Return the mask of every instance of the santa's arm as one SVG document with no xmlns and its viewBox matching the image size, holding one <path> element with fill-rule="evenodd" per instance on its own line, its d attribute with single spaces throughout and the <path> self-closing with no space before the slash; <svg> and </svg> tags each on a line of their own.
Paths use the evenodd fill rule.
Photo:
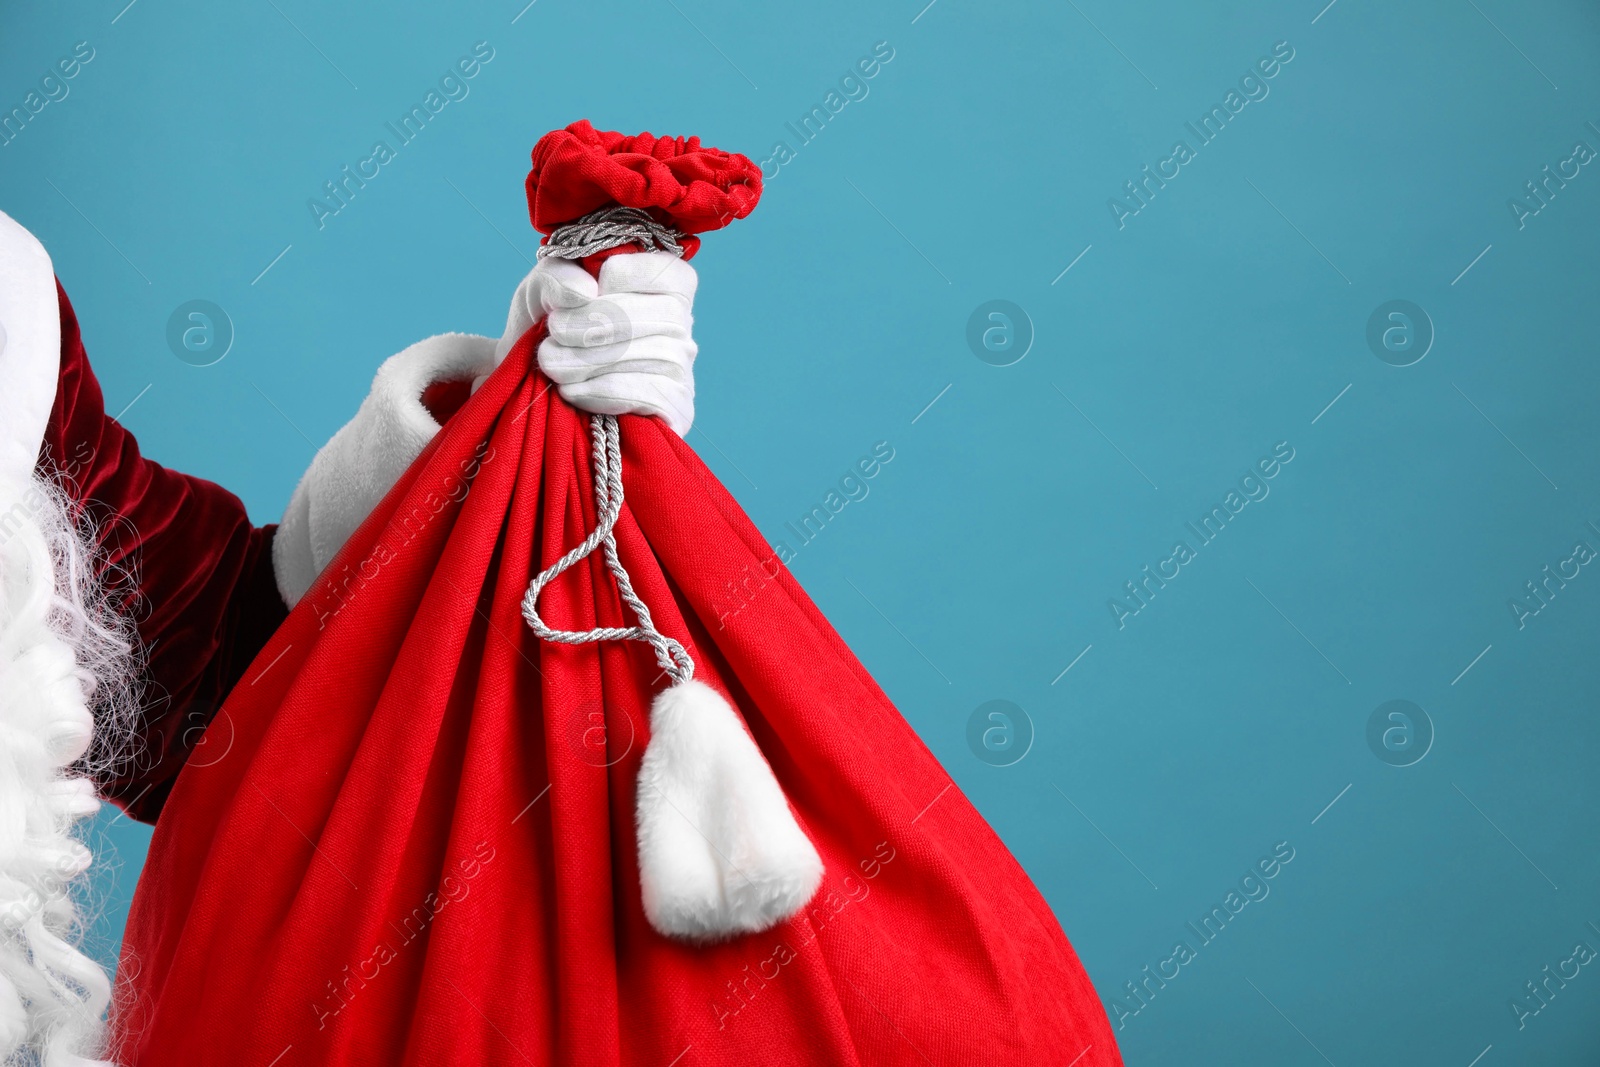
<svg viewBox="0 0 1600 1067">
<path fill-rule="evenodd" d="M 40 455 L 41 473 L 54 475 L 96 529 L 108 580 L 127 582 L 128 602 L 146 658 L 144 701 L 130 754 L 113 767 L 101 790 L 139 820 L 154 821 L 183 764 L 225 697 L 287 612 L 274 583 L 271 560 L 272 526 L 253 526 L 240 499 L 214 483 L 170 470 L 143 457 L 134 436 L 107 414 L 71 304 L 59 284 L 60 352 L 58 384 Z"/>
</svg>

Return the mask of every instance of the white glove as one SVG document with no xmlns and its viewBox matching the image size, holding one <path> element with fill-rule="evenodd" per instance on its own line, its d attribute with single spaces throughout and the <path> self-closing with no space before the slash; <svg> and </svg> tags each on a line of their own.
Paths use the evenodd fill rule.
<svg viewBox="0 0 1600 1067">
<path fill-rule="evenodd" d="M 690 264 L 667 252 L 655 252 L 614 255 L 603 262 L 598 281 L 576 262 L 545 257 L 524 279 L 513 298 L 506 331 L 496 350 L 497 363 L 540 317 L 548 315 L 549 336 L 539 345 L 538 360 L 541 370 L 556 384 L 562 397 L 580 410 L 603 414 L 635 413 L 660 416 L 682 437 L 692 425 L 694 392 L 692 366 L 698 349 L 691 336 L 693 299 L 698 277 Z"/>
</svg>

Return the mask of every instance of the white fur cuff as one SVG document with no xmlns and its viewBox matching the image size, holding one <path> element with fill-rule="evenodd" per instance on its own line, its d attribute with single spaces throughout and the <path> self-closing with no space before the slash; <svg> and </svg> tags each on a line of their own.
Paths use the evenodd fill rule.
<svg viewBox="0 0 1600 1067">
<path fill-rule="evenodd" d="M 469 380 L 492 369 L 494 340 L 468 334 L 444 334 L 419 342 L 387 360 L 378 370 L 371 392 L 354 417 L 317 453 L 291 498 L 273 542 L 273 565 L 279 591 L 288 605 L 294 605 L 441 427 L 420 401 L 424 390 L 435 382 Z"/>
<path fill-rule="evenodd" d="M 0 212 L 0 482 L 8 494 L 24 493 L 39 457 L 47 421 L 53 406 L 58 386 L 60 343 L 60 317 L 52 264 L 46 250 L 32 234 L 5 214 Z"/>
</svg>

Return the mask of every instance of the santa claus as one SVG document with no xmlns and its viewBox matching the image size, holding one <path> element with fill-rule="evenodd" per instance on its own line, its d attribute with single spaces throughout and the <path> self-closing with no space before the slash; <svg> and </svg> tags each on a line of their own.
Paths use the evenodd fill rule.
<svg viewBox="0 0 1600 1067">
<path fill-rule="evenodd" d="M 29 1056 L 50 1067 L 117 1059 L 128 1064 L 718 1064 L 1121 1063 L 1099 1001 L 1043 899 L 786 571 L 727 624 L 716 612 L 723 584 L 771 565 L 773 552 L 681 438 L 693 421 L 695 236 L 750 213 L 760 193 L 760 174 L 748 160 L 685 140 L 602 133 L 581 122 L 541 140 L 528 181 L 531 221 L 547 235 L 539 262 L 516 289 L 502 337 L 442 334 L 387 359 L 356 416 L 317 453 L 277 526 L 255 527 L 232 493 L 150 462 L 103 406 L 72 308 L 39 241 L 0 214 L 0 922 L 0 1060 Z M 78 946 L 73 887 L 93 861 L 73 832 L 100 796 L 157 825 L 113 989 Z"/>
</svg>

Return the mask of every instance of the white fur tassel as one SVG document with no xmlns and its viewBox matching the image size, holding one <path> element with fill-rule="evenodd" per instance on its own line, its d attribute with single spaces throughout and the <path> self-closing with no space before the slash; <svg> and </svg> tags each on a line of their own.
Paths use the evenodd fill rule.
<svg viewBox="0 0 1600 1067">
<path fill-rule="evenodd" d="M 767 929 L 796 914 L 812 897 L 820 883 L 824 867 L 814 847 L 796 821 L 770 767 L 725 698 L 706 685 L 691 678 L 658 694 L 651 711 L 651 736 L 638 775 L 637 826 L 643 905 L 650 924 L 662 935 L 704 943 Z"/>
</svg>

